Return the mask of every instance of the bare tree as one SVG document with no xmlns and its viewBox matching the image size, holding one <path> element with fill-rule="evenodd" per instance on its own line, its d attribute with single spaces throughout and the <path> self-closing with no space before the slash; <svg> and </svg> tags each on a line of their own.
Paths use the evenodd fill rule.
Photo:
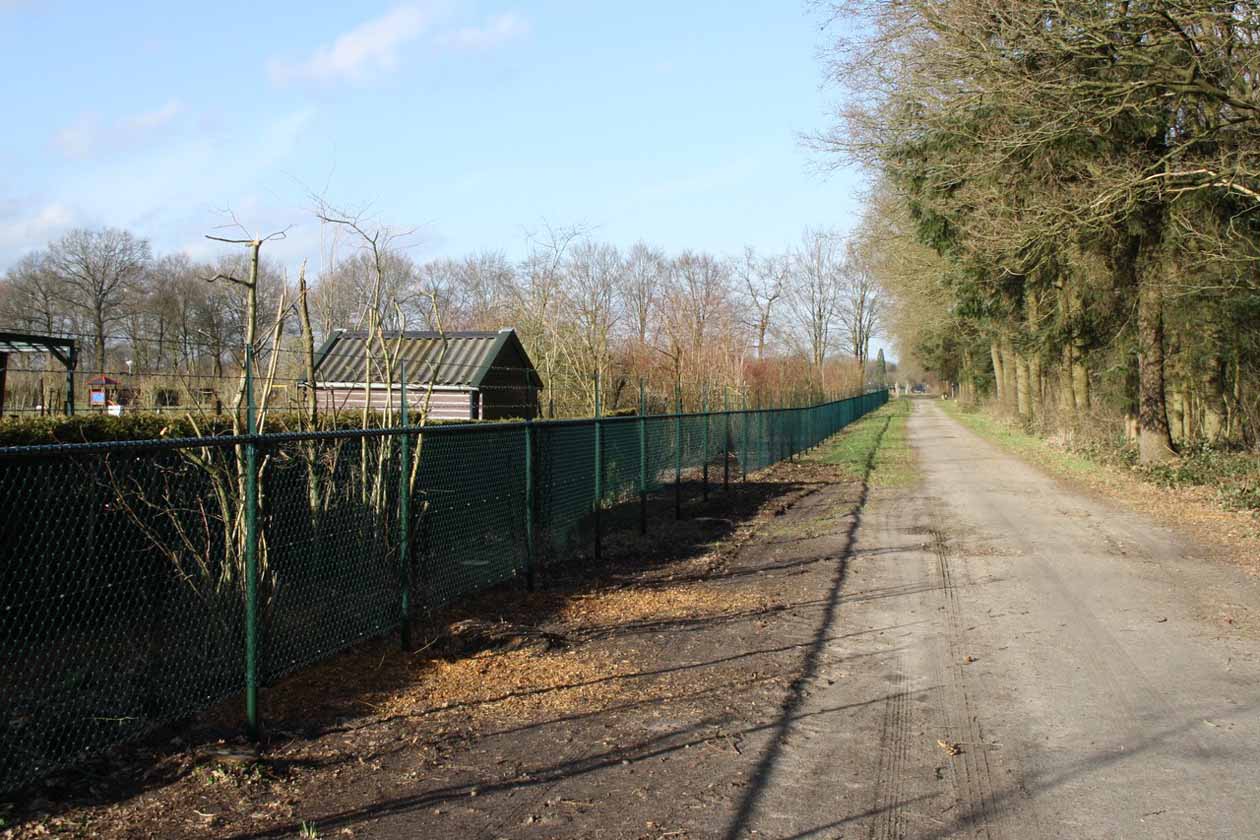
<svg viewBox="0 0 1260 840">
<path fill-rule="evenodd" d="M 709 254 L 690 251 L 685 251 L 671 262 L 662 324 L 667 346 L 661 350 L 671 360 L 675 381 L 682 381 L 684 370 L 693 373 L 695 383 L 711 375 L 703 363 L 711 338 L 715 347 L 727 344 L 731 334 L 729 272 L 725 263 Z M 683 361 L 689 358 L 694 363 L 684 366 Z"/>
<path fill-rule="evenodd" d="M 803 233 L 801 247 L 792 255 L 791 270 L 786 298 L 788 307 L 796 323 L 796 331 L 803 340 L 810 362 L 820 372 L 833 343 L 835 326 L 839 315 L 843 285 L 839 255 L 840 240 L 834 232 L 820 229 L 808 229 Z"/>
<path fill-rule="evenodd" d="M 467 256 L 459 264 L 460 289 L 462 293 L 460 304 L 470 327 L 482 330 L 495 330 L 503 325 L 515 281 L 513 268 L 501 251 L 483 251 Z"/>
<path fill-rule="evenodd" d="M 566 284 L 561 306 L 562 319 L 555 332 L 559 348 L 576 377 L 577 389 L 593 402 L 593 374 L 599 374 L 607 384 L 611 365 L 611 349 L 615 331 L 622 317 L 618 293 L 624 282 L 622 274 L 623 263 L 617 250 L 611 246 L 584 241 L 574 246 L 565 265 Z"/>
<path fill-rule="evenodd" d="M 753 331 L 758 360 L 764 360 L 776 306 L 782 297 L 789 272 L 789 259 L 783 256 L 761 257 L 749 246 L 735 263 L 735 272 L 742 284 L 750 309 L 747 324 Z"/>
<path fill-rule="evenodd" d="M 640 346 L 646 346 L 651 339 L 659 298 L 667 273 L 667 261 L 661 252 L 640 241 L 631 248 L 626 257 L 623 275 L 623 294 L 634 337 Z"/>
<path fill-rule="evenodd" d="M 59 289 L 65 303 L 85 313 L 91 323 L 94 341 L 94 362 L 99 372 L 105 370 L 106 342 L 112 328 L 123 320 L 134 303 L 134 289 L 140 282 L 151 255 L 149 241 L 135 237 L 129 232 L 112 228 L 98 230 L 78 229 L 69 232 L 48 247 L 48 267 L 60 280 Z"/>
<path fill-rule="evenodd" d="M 4 323 L 33 331 L 46 333 L 77 332 L 78 328 L 74 312 L 67 309 L 65 302 L 67 295 L 61 287 L 62 282 L 52 269 L 46 252 L 37 252 L 23 257 L 5 273 L 3 291 L 0 295 L 0 318 Z"/>
<path fill-rule="evenodd" d="M 840 318 L 847 337 L 848 346 L 860 369 L 865 370 L 871 340 L 878 330 L 883 312 L 882 294 L 869 258 L 858 244 L 850 242 L 846 245 L 844 258 L 840 266 L 843 288 L 840 304 Z"/>
</svg>

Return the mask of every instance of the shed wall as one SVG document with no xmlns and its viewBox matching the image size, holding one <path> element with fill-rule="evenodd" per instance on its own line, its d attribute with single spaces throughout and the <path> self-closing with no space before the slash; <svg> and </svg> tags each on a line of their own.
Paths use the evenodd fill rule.
<svg viewBox="0 0 1260 840">
<path fill-rule="evenodd" d="M 400 407 L 399 390 L 388 392 L 383 388 L 372 388 L 370 402 L 364 388 L 318 388 L 320 410 L 349 411 L 362 411 L 366 401 L 374 411 L 384 411 L 391 402 L 396 412 Z M 447 391 L 434 391 L 430 403 L 430 419 L 441 420 L 470 419 L 470 390 Z M 409 410 L 418 412 L 424 404 L 425 391 L 412 389 L 409 393 Z"/>
</svg>

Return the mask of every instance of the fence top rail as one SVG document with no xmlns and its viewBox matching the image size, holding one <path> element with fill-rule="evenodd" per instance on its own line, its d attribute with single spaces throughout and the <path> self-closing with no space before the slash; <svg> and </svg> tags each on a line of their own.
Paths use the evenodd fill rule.
<svg viewBox="0 0 1260 840">
<path fill-rule="evenodd" d="M 524 421 L 520 420 L 364 429 L 343 429 L 307 432 L 274 432 L 249 435 L 235 435 L 38 444 L 17 446 L 0 446 L 0 457 L 11 458 L 46 456 L 65 456 L 116 451 L 138 451 L 242 446 L 250 444 L 261 445 L 328 440 L 392 437 L 407 434 L 461 434 L 502 431 L 510 429 L 523 430 L 527 422 L 535 428 L 594 425 L 597 421 L 605 423 L 712 416 L 771 414 L 825 408 L 886 391 L 886 387 L 835 400 L 806 406 L 751 409 L 732 409 L 724 411 L 669 413 L 644 415 L 633 414 L 597 418 L 593 417 Z"/>
</svg>

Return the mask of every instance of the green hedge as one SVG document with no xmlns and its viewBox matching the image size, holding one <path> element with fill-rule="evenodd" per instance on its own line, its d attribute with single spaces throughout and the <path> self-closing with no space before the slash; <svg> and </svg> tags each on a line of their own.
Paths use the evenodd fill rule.
<svg viewBox="0 0 1260 840">
<path fill-rule="evenodd" d="M 18 446 L 63 443 L 79 443 L 207 436 L 224 436 L 233 434 L 230 414 L 197 418 L 196 427 L 185 415 L 140 413 L 121 416 L 92 413 L 73 417 L 57 416 L 0 419 L 0 446 Z M 334 416 L 320 415 L 320 429 L 362 429 L 362 415 L 343 412 Z M 301 430 L 300 415 L 291 413 L 269 414 L 263 432 L 286 432 Z M 500 421 L 435 420 L 429 425 L 446 425 L 475 422 L 505 422 Z M 383 418 L 377 417 L 377 426 Z"/>
</svg>

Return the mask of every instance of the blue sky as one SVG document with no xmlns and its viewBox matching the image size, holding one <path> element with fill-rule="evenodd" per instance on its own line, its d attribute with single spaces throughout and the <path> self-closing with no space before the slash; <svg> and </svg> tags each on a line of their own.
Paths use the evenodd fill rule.
<svg viewBox="0 0 1260 840">
<path fill-rule="evenodd" d="M 828 94 L 820 88 L 818 21 L 799 0 L 598 3 L 557 0 L 418 0 L 411 2 L 98 3 L 63 0 L 0 0 L 0 70 L 5 80 L 6 129 L 0 140 L 0 269 L 71 226 L 115 225 L 149 238 L 158 251 L 183 250 L 206 257 L 219 248 L 201 238 L 233 211 L 253 231 L 295 226 L 273 257 L 320 262 L 320 231 L 311 214 L 310 191 L 324 192 L 335 204 L 370 208 L 381 222 L 422 228 L 413 253 L 420 258 L 494 248 L 517 257 L 525 248 L 525 231 L 543 224 L 592 226 L 599 237 L 625 247 L 641 238 L 673 251 L 688 247 L 729 255 L 750 244 L 767 251 L 793 244 L 805 224 L 848 228 L 855 220 L 860 179 L 851 171 L 819 176 L 798 137 L 827 124 Z"/>
</svg>

